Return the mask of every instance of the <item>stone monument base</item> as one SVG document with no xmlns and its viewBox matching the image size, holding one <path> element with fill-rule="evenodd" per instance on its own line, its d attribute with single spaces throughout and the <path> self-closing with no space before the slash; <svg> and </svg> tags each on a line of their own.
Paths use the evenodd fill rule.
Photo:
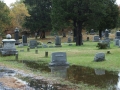
<svg viewBox="0 0 120 90">
<path fill-rule="evenodd" d="M 55 45 L 55 47 L 62 47 L 62 45 Z"/>
<path fill-rule="evenodd" d="M 0 49 L 1 53 L 0 51 L 1 55 L 5 56 L 6 55 L 14 55 L 19 52 L 15 50 L 2 49 L 1 48 L 1 51 Z"/>
<path fill-rule="evenodd" d="M 48 66 L 69 66 L 69 63 L 65 62 L 67 63 L 63 62 L 58 62 L 60 63 L 56 62 L 58 63 L 52 62 L 48 64 L 50 65 Z"/>
</svg>

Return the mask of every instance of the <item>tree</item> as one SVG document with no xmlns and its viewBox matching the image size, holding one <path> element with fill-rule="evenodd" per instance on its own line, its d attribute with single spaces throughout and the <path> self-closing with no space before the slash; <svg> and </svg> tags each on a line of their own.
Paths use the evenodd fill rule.
<svg viewBox="0 0 120 90">
<path fill-rule="evenodd" d="M 55 10 L 50 13 L 55 14 L 52 16 L 56 16 L 51 18 L 53 19 L 51 20 L 56 20 L 52 18 L 54 18 L 59 17 L 56 23 L 60 23 L 59 20 L 59 18 L 61 19 L 60 17 L 62 17 L 62 19 L 69 20 L 67 21 L 71 20 L 73 21 L 74 31 L 75 35 L 73 36 L 76 36 L 76 46 L 82 45 L 83 44 L 82 39 L 82 29 L 85 28 L 91 27 L 98 28 L 101 23 L 103 19 L 107 14 L 107 9 L 109 5 L 109 3 L 115 1 L 113 0 L 64 0 L 64 1 L 66 5 L 62 6 L 63 5 L 58 5 L 61 6 L 61 8 L 60 7 L 57 9 L 57 13 L 53 13 L 56 12 Z M 59 2 L 63 2 L 63 0 L 52 0 L 52 9 L 56 8 Z M 54 26 L 52 27 L 57 27 L 56 24 L 51 24 Z M 61 12 L 61 9 L 62 7 L 63 10 L 62 11 L 66 12 L 65 13 Z M 112 5 L 115 3 L 111 3 Z M 59 14 L 59 16 L 56 15 Z M 67 6 L 67 10 L 66 8 Z M 115 15 L 114 17 L 116 17 Z"/>
<path fill-rule="evenodd" d="M 112 29 L 116 27 L 117 27 L 117 23 L 119 19 L 119 9 L 117 5 L 113 3 L 115 3 L 115 1 L 114 0 L 112 1 L 108 0 L 108 5 L 106 7 L 106 14 L 102 19 L 98 27 L 97 28 L 99 31 L 99 35 L 101 39 L 102 37 L 102 31 L 104 31 L 106 29 Z"/>
<path fill-rule="evenodd" d="M 4 2 L 0 1 L 0 33 L 3 34 L 3 33 L 6 28 L 6 26 L 10 24 L 10 19 L 9 15 L 10 11 L 6 4 Z"/>
<path fill-rule="evenodd" d="M 28 9 L 30 16 L 31 17 L 26 17 L 26 22 L 24 24 L 25 27 L 31 30 L 31 32 L 39 32 L 37 33 L 41 32 L 41 34 L 40 38 L 45 38 L 45 32 L 46 30 L 50 30 L 51 28 L 51 20 L 50 16 L 51 8 L 51 1 L 49 0 L 25 0 L 24 2 L 26 5 Z"/>
<path fill-rule="evenodd" d="M 120 28 L 120 12 L 119 14 L 119 18 L 118 16 L 117 24 L 116 28 Z M 119 9 L 119 13 L 120 11 L 120 5 L 118 7 Z"/>
<path fill-rule="evenodd" d="M 26 16 L 30 16 L 28 13 L 28 12 L 27 8 L 26 8 L 24 3 L 20 2 L 17 1 L 17 2 L 11 4 L 10 7 L 10 11 L 11 21 L 11 25 L 9 25 L 13 28 L 17 27 L 21 29 L 23 24 L 25 21 L 24 20 Z"/>
</svg>

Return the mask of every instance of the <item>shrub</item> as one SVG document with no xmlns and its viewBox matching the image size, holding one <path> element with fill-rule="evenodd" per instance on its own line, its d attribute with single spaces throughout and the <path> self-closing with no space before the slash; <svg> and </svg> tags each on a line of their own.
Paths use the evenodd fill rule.
<svg viewBox="0 0 120 90">
<path fill-rule="evenodd" d="M 98 47 L 100 49 L 106 49 L 108 47 L 107 43 L 98 43 L 96 47 Z"/>
</svg>

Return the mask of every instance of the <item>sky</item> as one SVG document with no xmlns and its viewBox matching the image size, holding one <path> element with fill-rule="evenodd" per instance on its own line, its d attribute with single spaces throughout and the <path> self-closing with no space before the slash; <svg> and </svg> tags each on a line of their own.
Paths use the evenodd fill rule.
<svg viewBox="0 0 120 90">
<path fill-rule="evenodd" d="M 16 2 L 16 0 L 3 0 L 9 7 L 11 5 L 9 4 Z M 120 5 L 120 0 L 116 0 L 117 4 Z"/>
<path fill-rule="evenodd" d="M 16 0 L 2 0 L 8 5 L 6 6 L 10 6 L 10 4 L 16 2 Z"/>
</svg>

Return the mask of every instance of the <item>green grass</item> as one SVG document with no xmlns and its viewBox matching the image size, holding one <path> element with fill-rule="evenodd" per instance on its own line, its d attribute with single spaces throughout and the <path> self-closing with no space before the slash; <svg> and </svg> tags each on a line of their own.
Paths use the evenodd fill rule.
<svg viewBox="0 0 120 90">
<path fill-rule="evenodd" d="M 27 46 L 23 47 L 24 48 L 19 48 L 16 46 L 17 51 L 18 49 L 19 54 L 18 59 L 19 57 L 19 61 L 17 61 L 15 60 L 15 56 L 1 56 L 0 59 L 0 65 L 3 65 L 12 68 L 16 68 L 21 70 L 25 70 L 27 72 L 32 72 L 31 69 L 26 66 L 22 63 L 19 63 L 23 61 L 23 60 L 38 61 L 44 61 L 45 63 L 49 63 L 51 60 L 51 54 L 54 52 L 66 52 L 67 56 L 67 62 L 71 64 L 69 65 L 78 65 L 88 67 L 95 68 L 99 68 L 111 71 L 118 71 L 120 68 L 120 48 L 117 47 L 119 46 L 114 46 L 114 43 L 112 42 L 111 41 L 110 48 L 108 49 L 99 49 L 95 46 L 97 46 L 97 42 L 94 42 L 90 41 L 88 42 L 84 42 L 84 45 L 80 46 L 76 46 L 75 43 L 71 43 L 73 44 L 72 46 L 68 46 L 68 44 L 62 43 L 62 47 L 56 48 L 57 47 L 51 48 L 38 48 L 38 54 L 35 54 L 35 49 L 30 49 L 30 52 L 27 52 Z M 95 54 L 99 52 L 101 52 L 105 53 L 105 56 L 106 60 L 102 62 L 93 62 Z M 81 84 L 77 86 L 82 86 L 83 89 L 79 89 L 82 90 L 101 90 L 98 88 L 94 89 L 92 89 L 96 87 L 92 86 L 87 86 L 87 87 Z M 45 52 L 48 51 L 48 57 L 45 57 Z M 107 52 L 108 50 L 112 53 L 111 54 L 107 54 Z M 20 50 L 24 50 L 24 52 L 20 52 Z M 35 72 L 33 73 L 38 74 L 38 72 Z M 46 74 L 47 77 L 49 77 L 49 75 Z M 44 74 L 45 76 L 45 73 Z"/>
</svg>

